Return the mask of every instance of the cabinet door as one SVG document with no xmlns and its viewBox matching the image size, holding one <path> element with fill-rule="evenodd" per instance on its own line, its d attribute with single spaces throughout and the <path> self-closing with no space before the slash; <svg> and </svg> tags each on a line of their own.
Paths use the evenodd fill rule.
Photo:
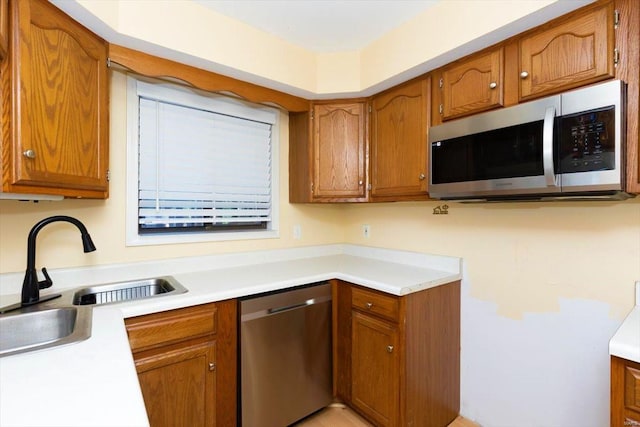
<svg viewBox="0 0 640 427">
<path fill-rule="evenodd" d="M 603 6 L 559 24 L 548 27 L 523 37 L 520 41 L 520 99 L 524 100 L 598 81 L 614 76 L 613 50 L 614 42 L 613 4 L 609 3 Z"/>
<path fill-rule="evenodd" d="M 156 351 L 139 353 L 134 358 L 141 388 L 151 427 L 211 427 L 216 425 L 215 402 L 216 387 L 215 368 L 215 342 L 210 341 L 189 345 L 177 345 Z"/>
<path fill-rule="evenodd" d="M 640 363 L 636 363 L 628 360 L 612 356 L 611 359 L 611 426 L 636 425 L 635 423 L 640 424 Z"/>
<path fill-rule="evenodd" d="M 314 181 L 313 194 L 314 198 L 334 197 L 343 198 L 364 198 L 366 194 L 365 189 L 366 172 L 365 153 L 366 146 L 365 121 L 365 104 L 361 102 L 354 103 L 314 105 L 313 124 Z"/>
<path fill-rule="evenodd" d="M 428 118 L 428 79 L 415 81 L 374 97 L 372 101 L 371 122 L 371 196 L 380 200 L 404 200 L 411 199 L 418 200 L 425 199 L 427 192 L 427 140 Z"/>
<path fill-rule="evenodd" d="M 504 58 L 503 49 L 499 48 L 445 68 L 442 72 L 442 115 L 444 120 L 450 119 L 490 109 L 503 105 L 503 68 Z"/>
<path fill-rule="evenodd" d="M 12 176 L 4 179 L 11 185 L 24 185 L 65 189 L 96 190 L 94 197 L 106 197 L 108 160 L 108 93 L 107 44 L 49 3 L 42 0 L 27 0 L 11 2 L 18 11 L 11 14 L 19 20 L 12 27 L 16 51 L 12 58 L 13 98 L 13 131 Z M 8 188 L 9 192 L 17 188 Z"/>
<path fill-rule="evenodd" d="M 351 392 L 352 404 L 365 415 L 380 426 L 398 426 L 399 410 L 399 377 L 400 371 L 399 364 L 398 331 L 395 324 L 386 322 L 353 310 L 352 317 L 352 351 L 351 355 L 352 363 L 352 388 Z"/>
</svg>

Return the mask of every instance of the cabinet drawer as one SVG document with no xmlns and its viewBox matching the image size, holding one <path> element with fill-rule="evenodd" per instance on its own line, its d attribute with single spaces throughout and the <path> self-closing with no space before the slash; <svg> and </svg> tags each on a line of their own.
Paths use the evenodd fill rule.
<svg viewBox="0 0 640 427">
<path fill-rule="evenodd" d="M 388 295 L 378 292 L 357 288 L 353 288 L 352 293 L 352 306 L 363 311 L 381 316 L 389 319 L 395 321 L 398 319 L 399 307 L 399 299 L 394 296 Z"/>
<path fill-rule="evenodd" d="M 181 341 L 195 337 L 215 334 L 217 323 L 217 310 L 214 304 L 193 307 L 132 318 L 125 320 L 131 348 L 134 352 L 153 347 Z"/>
</svg>

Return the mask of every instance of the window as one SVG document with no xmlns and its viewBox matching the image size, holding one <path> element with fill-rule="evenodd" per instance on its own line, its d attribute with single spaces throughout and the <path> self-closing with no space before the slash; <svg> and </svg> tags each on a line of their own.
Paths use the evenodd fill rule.
<svg viewBox="0 0 640 427">
<path fill-rule="evenodd" d="M 201 92 L 165 83 L 151 83 L 128 77 L 127 224 L 127 245 L 136 245 L 277 237 L 278 189 L 277 183 L 278 113 L 274 108 L 253 105 L 232 98 Z"/>
</svg>

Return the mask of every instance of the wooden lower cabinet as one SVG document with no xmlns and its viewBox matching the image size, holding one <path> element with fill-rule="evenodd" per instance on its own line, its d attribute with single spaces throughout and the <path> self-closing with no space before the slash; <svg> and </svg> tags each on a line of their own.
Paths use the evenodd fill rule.
<svg viewBox="0 0 640 427">
<path fill-rule="evenodd" d="M 631 361 L 613 356 L 611 358 L 611 427 L 640 426 L 640 363 Z"/>
<path fill-rule="evenodd" d="M 151 427 L 232 427 L 236 425 L 237 405 L 236 373 L 237 359 L 237 304 L 235 300 L 219 302 L 126 319 L 126 324 L 140 385 Z"/>
<path fill-rule="evenodd" d="M 376 426 L 387 427 L 406 426 L 445 427 L 455 419 L 459 412 L 460 394 L 460 282 L 457 281 L 400 297 L 359 287 L 342 281 L 335 281 L 334 297 L 336 333 L 335 373 L 336 395 Z"/>
<path fill-rule="evenodd" d="M 351 355 L 352 371 L 352 406 L 381 426 L 391 426 L 398 425 L 398 395 L 399 385 L 398 328 L 395 324 L 355 311 L 352 317 L 352 351 Z"/>
</svg>

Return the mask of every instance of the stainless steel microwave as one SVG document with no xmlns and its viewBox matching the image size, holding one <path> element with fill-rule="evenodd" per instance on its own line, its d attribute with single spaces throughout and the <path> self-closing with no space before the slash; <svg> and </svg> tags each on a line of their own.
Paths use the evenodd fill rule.
<svg viewBox="0 0 640 427">
<path fill-rule="evenodd" d="M 616 80 L 513 106 L 480 114 L 432 127 L 429 131 L 430 154 L 429 159 L 429 193 L 431 197 L 449 200 L 472 200 L 489 201 L 512 200 L 542 200 L 571 198 L 594 199 L 622 199 L 630 197 L 624 190 L 624 129 L 625 87 L 623 82 Z"/>
</svg>

